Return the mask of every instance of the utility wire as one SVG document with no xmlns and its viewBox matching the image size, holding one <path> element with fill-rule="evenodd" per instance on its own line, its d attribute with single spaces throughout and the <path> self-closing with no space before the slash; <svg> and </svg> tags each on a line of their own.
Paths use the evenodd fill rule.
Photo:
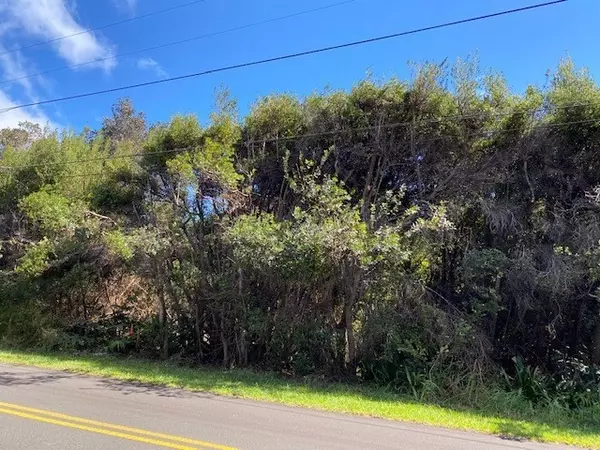
<svg viewBox="0 0 600 450">
<path fill-rule="evenodd" d="M 566 122 L 550 123 L 534 125 L 527 127 L 524 129 L 515 127 L 511 128 L 496 130 L 480 130 L 467 136 L 470 138 L 477 137 L 493 137 L 500 134 L 518 131 L 533 132 L 531 131 L 557 128 L 572 125 L 596 124 L 600 125 L 600 119 L 583 119 L 579 120 Z M 447 137 L 461 137 L 455 134 L 448 134 L 446 135 L 438 136 L 433 138 L 422 140 L 417 140 L 417 143 L 420 144 L 442 140 Z"/>
<path fill-rule="evenodd" d="M 312 133 L 301 134 L 252 140 L 241 143 L 246 146 L 256 144 L 292 141 L 304 139 L 382 129 L 392 129 L 404 127 L 441 123 L 445 121 L 457 119 L 461 120 L 479 118 L 486 118 L 484 119 L 507 117 L 514 115 L 534 115 L 541 112 L 546 112 L 550 109 L 559 110 L 585 106 L 600 106 L 599 102 L 582 102 L 550 107 L 543 106 L 532 111 L 523 112 L 513 111 L 489 115 L 485 113 L 476 113 L 468 115 L 446 115 L 433 119 L 413 121 L 397 122 L 370 126 L 349 128 Z M 152 152 L 138 152 L 106 157 L 100 157 L 49 163 L 45 163 L 17 166 L 0 166 L 0 170 L 12 169 L 21 169 L 96 162 L 111 161 L 109 160 L 179 153 L 194 149 L 190 147 L 176 149 Z M 555 126 L 600 122 L 600 119 L 585 119 L 581 121 L 561 122 L 554 124 L 548 124 L 536 125 L 531 128 L 549 128 Z M 502 132 L 518 131 L 518 128 L 509 129 L 482 131 L 471 135 L 475 136 L 479 133 L 484 135 Z"/>
<path fill-rule="evenodd" d="M 183 148 L 160 151 L 131 153 L 107 157 L 99 157 L 86 159 L 72 160 L 57 162 L 35 164 L 16 166 L 0 166 L 0 169 L 23 169 L 44 167 L 57 166 L 95 162 L 104 162 L 119 159 L 133 158 L 138 157 L 159 155 L 179 153 L 191 150 L 194 147 L 189 147 L 187 148 Z"/>
<path fill-rule="evenodd" d="M 58 98 L 18 105 L 2 110 L 6 112 L 27 107 L 36 106 L 83 98 L 126 90 L 188 79 L 223 72 L 275 62 L 293 59 L 305 56 L 323 53 L 392 39 L 400 37 L 473 22 L 541 8 L 566 2 L 568 0 L 556 0 L 552 1 L 494 13 L 421 28 L 347 43 L 300 52 L 259 60 L 227 66 L 165 79 L 146 82 L 102 90 L 84 93 Z"/>
<path fill-rule="evenodd" d="M 247 146 L 254 144 L 287 141 L 294 141 L 304 139 L 366 131 L 378 129 L 392 129 L 418 125 L 433 124 L 455 119 L 492 118 L 506 117 L 519 114 L 519 112 L 512 111 L 490 115 L 482 113 L 467 115 L 447 115 L 434 119 L 426 120 L 398 122 L 371 126 L 348 128 L 328 131 L 253 140 L 242 143 Z M 108 161 L 118 159 L 177 153 L 188 151 L 193 147 L 151 152 L 139 152 L 107 157 L 100 157 L 59 162 L 34 164 L 18 166 L 0 166 L 0 169 L 20 169 L 84 163 Z M 600 122 L 600 119 L 585 119 L 580 121 L 562 122 L 555 124 L 545 124 L 533 126 L 532 129 L 541 128 L 549 128 L 555 126 Z M 600 106 L 599 102 L 583 102 L 551 107 L 555 110 L 570 109 L 576 107 L 596 105 Z M 513 128 L 514 129 L 492 130 L 483 131 L 473 134 L 472 136 L 492 134 L 502 132 L 517 131 L 521 129 Z M 521 113 L 523 115 L 534 115 L 538 113 L 547 111 L 549 107 L 542 107 L 535 110 Z M 442 139 L 440 136 L 432 140 Z"/>
<path fill-rule="evenodd" d="M 63 175 L 60 176 L 60 179 L 84 178 L 101 177 L 108 175 L 116 175 L 106 171 L 101 172 L 89 173 L 83 173 Z M 124 177 L 125 178 L 129 178 L 130 183 L 136 176 L 145 175 L 152 175 L 152 170 L 156 170 L 158 168 L 141 168 L 139 167 L 135 169 L 139 171 L 135 174 L 134 172 L 125 174 L 121 172 L 120 175 L 122 181 Z"/>
<path fill-rule="evenodd" d="M 156 155 L 173 154 L 189 151 L 196 147 L 177 148 L 176 149 L 152 152 L 143 152 L 131 153 L 108 157 L 101 157 L 45 163 L 15 166 L 0 166 L 0 170 L 7 170 L 12 171 L 33 168 L 38 168 L 69 165 L 76 165 L 93 162 L 105 162 L 119 159 L 141 157 L 151 157 Z M 384 128 L 389 129 L 406 126 L 407 122 L 400 122 L 375 126 L 359 128 L 350 128 L 333 132 L 326 132 L 280 138 L 282 140 L 290 141 L 335 134 L 340 134 Z M 531 131 L 543 129 L 549 129 L 572 125 L 578 125 L 594 123 L 600 124 L 600 119 L 582 119 L 582 120 L 563 122 L 534 125 L 526 128 L 525 131 Z M 523 128 L 508 128 L 497 130 L 482 130 L 471 134 L 467 137 L 492 137 L 499 134 L 517 131 L 521 131 Z M 461 137 L 454 134 L 447 134 L 445 135 L 418 141 L 419 144 L 441 140 L 447 137 Z M 259 142 L 275 142 L 277 139 L 269 139 Z M 410 124 L 419 124 L 419 122 L 408 122 Z"/>
<path fill-rule="evenodd" d="M 33 165 L 6 167 L 0 167 L 0 169 L 9 169 L 13 170 L 31 168 L 48 167 L 58 165 L 77 164 L 87 162 L 109 161 L 113 159 L 143 156 L 149 156 L 161 154 L 183 152 L 191 150 L 194 148 L 184 148 L 176 150 L 154 152 L 148 153 L 134 153 L 115 157 L 101 158 L 97 158 L 86 160 L 73 160 L 60 163 L 52 163 Z M 556 128 L 569 125 L 592 123 L 596 122 L 600 124 L 600 119 L 584 119 L 586 120 L 537 125 L 529 127 L 527 131 Z M 493 137 L 493 136 L 514 131 L 520 131 L 520 129 L 514 128 L 488 131 L 483 131 L 472 134 L 470 137 L 475 137 L 479 136 L 486 137 Z M 89 174 L 87 173 L 64 175 L 60 176 L 67 179 L 74 178 L 82 178 L 99 176 L 103 176 L 108 173 L 106 171 Z M 420 144 L 441 140 L 449 136 L 441 136 L 420 141 L 419 139 L 416 143 Z M 149 174 L 149 169 L 141 169 Z M 455 135 L 449 135 L 452 137 L 459 137 Z"/>
<path fill-rule="evenodd" d="M 93 32 L 142 19 L 157 15 L 205 2 L 207 0 L 197 0 L 193 1 L 159 10 L 145 14 L 114 22 L 91 28 L 75 33 L 39 42 L 13 49 L 2 52 L 0 56 L 48 44 L 60 41 L 81 35 Z"/>
<path fill-rule="evenodd" d="M 266 143 L 291 141 L 352 132 L 370 131 L 377 129 L 391 129 L 416 125 L 424 125 L 441 123 L 453 119 L 464 120 L 482 118 L 487 119 L 507 117 L 519 115 L 534 115 L 540 113 L 547 113 L 549 108 L 553 111 L 567 109 L 584 106 L 600 106 L 599 102 L 582 102 L 550 107 L 543 106 L 532 111 L 518 112 L 520 111 L 512 111 L 501 113 L 488 114 L 484 113 L 475 113 L 467 115 L 446 115 L 433 119 L 419 120 L 415 122 L 411 121 L 399 122 L 390 123 L 386 124 L 326 131 L 313 133 L 301 134 L 251 140 L 245 142 L 244 145 L 249 145 Z M 592 122 L 598 119 L 590 119 Z"/>
<path fill-rule="evenodd" d="M 0 85 L 37 77 L 57 72 L 103 62 L 137 54 L 144 53 L 186 43 L 227 34 L 230 33 L 289 19 L 322 11 L 338 7 L 355 2 L 360 0 L 346 0 L 344 1 L 335 3 L 282 16 L 243 25 L 216 32 L 195 36 L 158 45 L 144 48 L 107 57 L 55 68 L 43 71 L 37 73 L 0 81 Z"/>
</svg>

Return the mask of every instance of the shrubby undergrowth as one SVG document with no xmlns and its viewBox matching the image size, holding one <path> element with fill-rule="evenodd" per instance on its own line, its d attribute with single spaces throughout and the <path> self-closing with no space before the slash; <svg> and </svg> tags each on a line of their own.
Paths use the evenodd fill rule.
<svg viewBox="0 0 600 450">
<path fill-rule="evenodd" d="M 69 351 L 101 351 L 237 367 L 252 366 L 291 375 L 376 383 L 413 395 L 418 400 L 476 405 L 497 395 L 530 405 L 589 411 L 597 419 L 600 396 L 600 308 L 598 293 L 600 274 L 600 89 L 587 74 L 564 61 L 544 89 L 530 87 L 522 94 L 513 93 L 499 75 L 480 76 L 471 63 L 460 62 L 450 71 L 424 64 L 411 81 L 360 82 L 349 92 L 329 92 L 300 99 L 285 94 L 260 99 L 241 122 L 233 102 L 223 94 L 209 123 L 202 126 L 194 116 L 175 116 L 169 123 L 151 125 L 124 99 L 98 132 L 45 131 L 31 124 L 0 131 L 0 328 L 2 344 Z"/>
</svg>

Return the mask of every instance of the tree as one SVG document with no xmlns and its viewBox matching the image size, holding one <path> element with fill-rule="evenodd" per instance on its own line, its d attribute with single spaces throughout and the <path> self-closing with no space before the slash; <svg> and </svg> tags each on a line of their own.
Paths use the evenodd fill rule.
<svg viewBox="0 0 600 450">
<path fill-rule="evenodd" d="M 149 128 L 127 99 L 117 104 L 99 134 L 43 133 L 31 125 L 4 132 L 0 163 L 0 332 L 8 340 L 79 350 L 88 349 L 180 358 L 230 367 L 251 365 L 294 375 L 361 378 L 429 399 L 463 398 L 487 392 L 500 373 L 517 389 L 523 374 L 542 374 L 544 395 L 520 391 L 530 401 L 548 401 L 577 409 L 600 400 L 597 364 L 600 357 L 600 204 L 600 87 L 570 62 L 561 63 L 548 86 L 514 94 L 499 74 L 483 76 L 473 61 L 453 66 L 424 64 L 408 82 L 363 80 L 349 91 L 327 92 L 303 98 L 278 94 L 259 100 L 240 124 L 236 107 L 225 90 L 218 98 L 216 111 L 204 126 L 194 115 L 178 116 Z"/>
<path fill-rule="evenodd" d="M 147 129 L 145 114 L 136 112 L 130 99 L 125 98 L 119 100 L 112 108 L 112 117 L 105 118 L 101 130 L 101 134 L 105 137 L 110 140 L 113 153 L 119 143 L 129 142 L 135 145 L 141 143 L 146 135 Z"/>
<path fill-rule="evenodd" d="M 6 128 L 0 130 L 0 150 L 7 148 L 19 149 L 30 145 L 33 141 L 41 139 L 44 133 L 39 124 L 28 122 L 20 122 L 18 128 Z"/>
</svg>

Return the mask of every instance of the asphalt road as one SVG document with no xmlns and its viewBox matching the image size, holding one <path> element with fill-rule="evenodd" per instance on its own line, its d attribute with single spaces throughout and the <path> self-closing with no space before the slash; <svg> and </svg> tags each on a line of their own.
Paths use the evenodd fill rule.
<svg viewBox="0 0 600 450">
<path fill-rule="evenodd" d="M 495 437 L 402 423 L 324 413 L 301 409 L 148 386 L 28 368 L 0 365 L 0 450 L 64 450 L 87 449 L 118 450 L 147 450 L 165 448 L 184 450 L 205 449 L 229 450 L 234 449 L 255 450 L 310 449 L 434 449 L 479 450 L 542 449 L 565 448 L 532 443 L 511 441 Z"/>
</svg>

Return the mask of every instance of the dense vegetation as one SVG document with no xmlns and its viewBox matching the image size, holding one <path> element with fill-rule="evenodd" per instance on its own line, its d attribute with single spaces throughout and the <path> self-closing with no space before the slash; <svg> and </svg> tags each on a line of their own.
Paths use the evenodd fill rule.
<svg viewBox="0 0 600 450">
<path fill-rule="evenodd" d="M 450 69 L 433 65 L 420 66 L 411 82 L 362 80 L 349 92 L 327 92 L 300 99 L 286 94 L 260 99 L 241 122 L 228 95 L 220 94 L 210 123 L 202 127 L 194 116 L 177 116 L 167 123 L 149 126 L 128 100 L 121 100 L 100 130 L 58 133 L 29 124 L 0 131 L 0 330 L 4 345 L 78 351 L 105 351 L 236 367 L 250 366 L 288 374 L 379 383 L 427 400 L 457 399 L 472 403 L 491 389 L 506 389 L 534 404 L 543 403 L 600 413 L 600 291 L 600 89 L 587 74 L 565 61 L 542 88 L 530 87 L 522 94 L 513 93 L 499 74 L 482 76 L 472 63 L 460 62 Z"/>
</svg>

